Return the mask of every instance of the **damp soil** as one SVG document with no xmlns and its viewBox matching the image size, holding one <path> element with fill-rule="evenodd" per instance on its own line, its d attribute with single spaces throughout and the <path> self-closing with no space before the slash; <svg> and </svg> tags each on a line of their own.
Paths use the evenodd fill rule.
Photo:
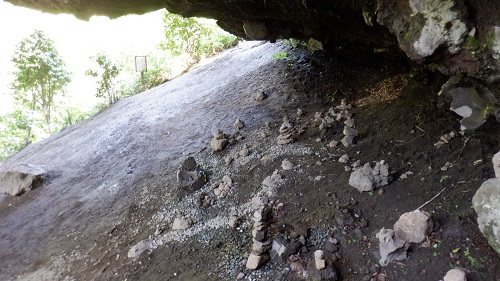
<svg viewBox="0 0 500 281">
<path fill-rule="evenodd" d="M 292 258 L 295 263 L 306 267 L 316 249 L 322 249 L 330 236 L 340 241 L 337 257 L 326 256 L 342 280 L 440 280 L 450 268 L 464 268 L 470 281 L 500 280 L 500 258 L 488 245 L 478 228 L 471 199 L 483 181 L 494 176 L 490 158 L 500 149 L 500 124 L 491 118 L 475 131 L 460 135 L 441 147 L 433 146 L 445 133 L 460 131 L 459 118 L 447 108 L 436 94 L 446 78 L 434 73 L 416 73 L 403 66 L 358 65 L 320 52 L 313 53 L 284 44 L 246 42 L 177 78 L 139 95 L 121 100 L 86 121 L 66 129 L 46 140 L 31 145 L 3 163 L 2 168 L 19 162 L 41 165 L 49 172 L 42 187 L 16 197 L 3 196 L 0 200 L 0 280 L 235 280 L 240 272 L 245 280 L 304 280 L 303 272 L 290 269 L 291 259 L 281 263 L 269 262 L 253 272 L 244 267 L 251 248 L 251 199 L 262 190 L 262 181 L 275 171 L 283 178 L 270 197 L 274 206 L 268 234 L 272 237 L 288 237 L 297 232 L 307 232 L 306 245 Z M 411 245 L 407 259 L 378 267 L 378 241 L 375 236 L 381 228 L 391 228 L 401 214 L 422 207 L 433 216 L 434 228 L 425 243 Z M 362 163 L 384 160 L 390 165 L 393 181 L 388 185 L 362 194 L 348 184 L 350 173 L 345 170 L 358 160 Z M 338 123 L 323 131 L 319 131 L 316 113 L 326 114 L 330 108 L 339 105 L 343 98 L 349 104 L 359 133 L 351 147 L 329 147 L 331 140 L 342 140 L 343 123 Z M 209 176 L 209 182 L 197 192 L 182 190 L 176 182 L 176 169 L 187 156 L 192 156 Z M 237 118 L 245 122 L 242 141 L 232 143 L 220 152 L 212 152 L 209 142 L 216 128 L 230 134 Z M 278 130 L 286 115 L 297 128 L 305 129 L 292 144 L 277 145 Z M 209 185 L 228 174 L 235 182 L 226 198 L 217 198 Z M 154 246 L 136 258 L 126 256 L 131 247 L 144 239 L 154 240 Z M 172 221 L 179 215 L 191 218 L 194 224 L 187 230 L 171 230 Z M 203 191 L 215 200 L 210 207 L 202 207 L 196 202 Z M 232 213 L 239 217 L 239 225 L 231 228 L 227 222 Z M 293 163 L 294 169 L 284 171 L 280 165 L 286 159 Z M 337 162 L 344 153 L 350 156 L 348 163 Z M 277 52 L 287 52 L 282 60 L 272 57 Z M 254 98 L 263 91 L 268 98 L 258 101 Z M 245 148 L 250 150 L 249 156 L 238 155 Z M 405 172 L 413 172 L 405 179 L 399 179 Z M 305 113 L 297 116 L 298 107 Z M 441 169 L 448 161 L 450 168 Z"/>
</svg>

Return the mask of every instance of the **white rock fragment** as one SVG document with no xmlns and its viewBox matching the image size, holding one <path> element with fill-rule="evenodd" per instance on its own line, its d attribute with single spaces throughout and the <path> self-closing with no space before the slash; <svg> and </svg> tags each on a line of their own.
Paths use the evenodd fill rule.
<svg viewBox="0 0 500 281">
<path fill-rule="evenodd" d="M 172 225 L 172 229 L 175 230 L 184 230 L 188 229 L 191 225 L 191 220 L 186 219 L 182 217 L 178 217 L 176 218 L 175 218 Z"/>
<path fill-rule="evenodd" d="M 335 148 L 338 144 L 339 142 L 335 140 L 333 140 L 327 145 L 331 148 Z"/>
<path fill-rule="evenodd" d="M 400 175 L 399 179 L 402 180 L 406 179 L 410 176 L 414 174 L 413 172 L 409 171 L 406 172 Z"/>
<path fill-rule="evenodd" d="M 446 275 L 444 277 L 444 281 L 467 281 L 466 274 L 462 269 L 455 268 L 448 271 Z"/>
<path fill-rule="evenodd" d="M 289 170 L 293 169 L 294 165 L 287 159 L 286 159 L 282 161 L 282 165 L 281 166 L 283 170 Z"/>
<path fill-rule="evenodd" d="M 441 171 L 446 171 L 453 166 L 453 164 L 449 162 L 446 162 L 444 166 L 442 168 L 441 166 Z"/>
<path fill-rule="evenodd" d="M 324 258 L 323 257 L 323 252 L 322 250 L 318 250 L 314 252 L 315 264 L 317 270 L 320 270 L 325 268 L 326 267 L 326 263 Z"/>
<path fill-rule="evenodd" d="M 432 230 L 433 226 L 433 222 L 429 213 L 418 210 L 415 211 L 404 213 L 394 225 L 394 231 L 396 236 L 400 239 L 405 241 L 409 243 L 423 243 Z"/>
<path fill-rule="evenodd" d="M 339 159 L 338 162 L 343 163 L 347 163 L 349 160 L 349 156 L 346 154 L 342 155 Z"/>
<path fill-rule="evenodd" d="M 304 111 L 302 109 L 298 108 L 297 109 L 297 113 L 296 113 L 298 118 L 299 117 L 300 117 L 304 115 Z"/>
<path fill-rule="evenodd" d="M 144 251 L 151 249 L 151 248 L 153 241 L 150 239 L 145 239 L 147 240 L 140 241 L 129 250 L 127 255 L 129 258 L 133 258 L 135 259 L 139 257 Z"/>
</svg>

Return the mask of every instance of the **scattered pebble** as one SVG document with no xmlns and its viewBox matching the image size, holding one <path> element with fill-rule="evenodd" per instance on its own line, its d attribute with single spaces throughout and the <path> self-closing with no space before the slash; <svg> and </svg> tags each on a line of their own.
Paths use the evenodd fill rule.
<svg viewBox="0 0 500 281">
<path fill-rule="evenodd" d="M 335 148 L 338 144 L 339 142 L 335 140 L 333 140 L 327 145 L 331 148 Z"/>
<path fill-rule="evenodd" d="M 237 119 L 233 125 L 234 128 L 239 129 L 243 128 L 245 125 L 243 121 L 239 119 Z"/>
<path fill-rule="evenodd" d="M 346 154 L 342 155 L 339 159 L 338 162 L 343 163 L 347 163 L 349 160 L 349 156 Z"/>
<path fill-rule="evenodd" d="M 441 166 L 441 171 L 446 171 L 453 166 L 453 164 L 449 162 L 446 162 L 444 166 L 442 168 Z"/>
</svg>

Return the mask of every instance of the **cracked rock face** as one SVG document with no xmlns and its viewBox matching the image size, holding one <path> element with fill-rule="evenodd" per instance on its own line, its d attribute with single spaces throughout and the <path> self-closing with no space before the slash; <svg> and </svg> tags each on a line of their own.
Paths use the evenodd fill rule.
<svg viewBox="0 0 500 281">
<path fill-rule="evenodd" d="M 448 75 L 464 75 L 476 78 L 489 85 L 498 98 L 500 94 L 500 21 L 497 0 L 470 1 L 462 0 L 411 0 L 403 1 L 381 0 L 355 1 L 347 0 L 325 1 L 296 0 L 288 1 L 224 1 L 190 0 L 181 1 L 163 0 L 134 1 L 130 0 L 83 0 L 7 0 L 7 2 L 52 13 L 71 13 L 82 19 L 88 19 L 93 15 L 106 15 L 114 18 L 128 14 L 140 14 L 164 8 L 171 12 L 187 16 L 197 16 L 217 19 L 222 28 L 240 37 L 252 40 L 275 40 L 281 38 L 297 38 L 314 43 L 309 45 L 315 49 L 333 50 L 339 54 L 359 62 L 370 63 L 377 61 L 386 63 L 403 61 L 409 58 L 418 63 L 430 65 Z"/>
</svg>

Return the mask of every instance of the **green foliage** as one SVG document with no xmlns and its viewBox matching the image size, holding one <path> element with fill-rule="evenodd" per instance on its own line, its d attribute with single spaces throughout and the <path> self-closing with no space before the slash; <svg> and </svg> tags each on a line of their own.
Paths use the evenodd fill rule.
<svg viewBox="0 0 500 281">
<path fill-rule="evenodd" d="M 0 160 L 6 159 L 23 148 L 34 140 L 34 136 L 32 132 L 32 128 L 33 118 L 24 111 L 18 109 L 13 112 L 0 117 Z"/>
<path fill-rule="evenodd" d="M 50 125 L 52 108 L 55 95 L 64 93 L 65 88 L 71 80 L 69 72 L 65 69 L 65 63 L 59 55 L 52 40 L 48 38 L 43 31 L 35 30 L 33 34 L 21 40 L 16 47 L 13 59 L 16 69 L 13 74 L 15 78 L 11 85 L 15 99 L 19 101 L 25 106 L 33 110 L 42 110 L 47 125 Z"/>
<path fill-rule="evenodd" d="M 96 90 L 96 97 L 107 97 L 110 105 L 118 100 L 118 91 L 116 88 L 116 79 L 120 73 L 122 67 L 117 63 L 113 62 L 106 54 L 101 53 L 91 58 L 97 63 L 97 68 L 89 69 L 84 73 L 87 75 L 98 78 L 97 82 L 98 86 Z"/>
<path fill-rule="evenodd" d="M 290 55 L 285 51 L 281 52 L 274 53 L 273 55 L 272 55 L 275 60 L 283 60 L 287 61 L 291 60 Z"/>
<path fill-rule="evenodd" d="M 307 47 L 307 43 L 305 41 L 292 38 L 290 39 L 285 39 L 283 42 L 285 46 L 290 46 L 292 50 L 294 50 L 300 47 L 305 48 Z"/>
<path fill-rule="evenodd" d="M 166 41 L 160 46 L 165 50 L 170 51 L 173 56 L 179 56 L 183 54 L 188 54 L 193 61 L 198 61 L 201 57 L 213 55 L 214 53 L 233 46 L 237 43 L 238 38 L 220 29 L 213 21 L 201 23 L 202 19 L 192 18 L 185 18 L 179 15 L 173 14 L 166 12 L 164 16 L 165 32 Z"/>
</svg>

